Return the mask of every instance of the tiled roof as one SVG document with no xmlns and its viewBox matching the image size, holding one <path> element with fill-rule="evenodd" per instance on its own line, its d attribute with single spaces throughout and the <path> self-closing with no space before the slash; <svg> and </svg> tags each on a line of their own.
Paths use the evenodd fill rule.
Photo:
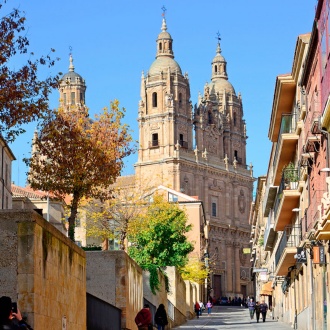
<svg viewBox="0 0 330 330">
<path fill-rule="evenodd" d="M 30 199 L 42 199 L 47 197 L 48 193 L 40 190 L 35 190 L 28 186 L 24 187 L 20 187 L 13 184 L 11 186 L 13 197 L 26 197 Z M 56 198 L 54 194 L 53 193 L 49 193 L 49 197 L 52 198 Z"/>
</svg>

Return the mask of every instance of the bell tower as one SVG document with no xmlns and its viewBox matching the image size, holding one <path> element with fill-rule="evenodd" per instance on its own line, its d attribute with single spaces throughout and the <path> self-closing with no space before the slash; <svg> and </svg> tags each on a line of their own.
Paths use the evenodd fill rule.
<svg viewBox="0 0 330 330">
<path fill-rule="evenodd" d="M 228 80 L 227 69 L 227 63 L 221 52 L 220 37 L 217 44 L 216 54 L 212 62 L 212 69 L 211 82 L 204 85 L 204 94 L 199 96 L 198 101 L 198 105 L 195 109 L 195 115 L 196 145 L 199 151 L 207 151 L 209 157 L 221 159 L 228 163 L 245 168 L 246 166 L 246 130 L 245 121 L 243 118 L 243 112 L 242 99 L 239 92 L 237 97 L 234 87 Z"/>
<path fill-rule="evenodd" d="M 76 109 L 80 109 L 85 106 L 85 97 L 86 87 L 85 80 L 78 74 L 74 70 L 73 59 L 71 53 L 69 59 L 70 63 L 69 68 L 69 72 L 63 75 L 60 81 L 60 85 L 59 89 L 60 95 L 60 106 L 67 111 Z"/>
<path fill-rule="evenodd" d="M 192 126 L 192 112 L 190 98 L 190 89 L 188 75 L 182 73 L 180 66 L 174 59 L 173 44 L 173 40 L 171 36 L 167 31 L 167 26 L 165 18 L 163 18 L 161 30 L 156 41 L 156 58 L 150 67 L 146 75 L 142 72 L 139 108 L 138 114 L 139 132 L 139 142 L 138 161 L 135 165 L 137 173 L 143 176 L 148 175 L 154 170 L 159 173 L 161 165 L 161 175 L 164 177 L 159 181 L 163 184 L 178 188 L 178 177 L 176 176 L 169 178 L 168 173 L 175 173 L 175 161 L 178 157 L 178 148 L 192 149 L 193 145 Z"/>
</svg>

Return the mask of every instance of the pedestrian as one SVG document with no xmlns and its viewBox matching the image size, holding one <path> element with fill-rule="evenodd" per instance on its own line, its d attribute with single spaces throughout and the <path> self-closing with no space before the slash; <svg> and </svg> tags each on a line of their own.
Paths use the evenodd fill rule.
<svg viewBox="0 0 330 330">
<path fill-rule="evenodd" d="M 251 321 L 254 317 L 255 309 L 255 301 L 254 303 L 253 298 L 250 298 L 249 302 L 248 303 L 248 307 L 250 315 Z"/>
<path fill-rule="evenodd" d="M 197 318 L 199 318 L 200 312 L 200 306 L 197 300 L 194 306 L 195 311 Z"/>
<path fill-rule="evenodd" d="M 202 313 L 205 309 L 204 303 L 201 301 L 199 302 L 200 308 L 200 316 L 202 316 Z"/>
<path fill-rule="evenodd" d="M 150 310 L 150 306 L 147 304 L 145 304 L 143 308 L 138 313 L 135 318 L 135 322 L 138 327 L 139 330 L 147 330 L 152 329 L 152 316 Z"/>
<path fill-rule="evenodd" d="M 266 304 L 264 300 L 262 300 L 260 305 L 260 309 L 262 316 L 263 322 L 265 322 L 266 318 L 266 314 L 268 309 L 268 305 Z"/>
<path fill-rule="evenodd" d="M 255 305 L 255 311 L 257 323 L 259 323 L 260 313 L 261 312 L 260 307 L 259 301 L 257 301 Z"/>
<path fill-rule="evenodd" d="M 210 300 L 209 299 L 206 305 L 207 311 L 209 316 L 211 314 L 212 304 Z"/>
<path fill-rule="evenodd" d="M 26 323 L 27 322 L 23 321 L 22 316 L 20 311 L 17 307 L 17 304 L 12 302 L 11 298 L 6 296 L 2 296 L 0 299 L 0 328 L 2 329 L 15 330 L 33 330 L 31 326 Z"/>
<path fill-rule="evenodd" d="M 157 326 L 158 330 L 165 330 L 165 327 L 168 323 L 167 316 L 165 308 L 166 307 L 162 304 L 160 304 L 155 314 L 155 322 Z"/>
</svg>

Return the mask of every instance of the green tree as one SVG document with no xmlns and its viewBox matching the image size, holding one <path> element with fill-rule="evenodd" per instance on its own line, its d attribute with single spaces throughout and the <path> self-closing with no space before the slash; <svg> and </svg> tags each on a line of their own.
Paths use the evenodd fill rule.
<svg viewBox="0 0 330 330">
<path fill-rule="evenodd" d="M 186 233 L 191 230 L 191 226 L 187 224 L 187 214 L 175 203 L 170 203 L 164 200 L 162 196 L 156 194 L 153 201 L 147 209 L 145 213 L 131 223 L 129 230 L 129 240 L 131 244 L 128 250 L 130 256 L 140 265 L 142 269 L 150 271 L 150 286 L 151 290 L 155 295 L 159 288 L 160 283 L 158 276 L 158 271 L 163 273 L 167 279 L 166 275 L 163 270 L 168 266 L 184 267 L 188 260 L 187 256 L 193 249 L 193 244 L 187 240 Z"/>
<path fill-rule="evenodd" d="M 34 151 L 31 158 L 26 160 L 30 168 L 28 180 L 32 188 L 52 192 L 57 196 L 63 198 L 67 195 L 71 196 L 69 223 L 69 237 L 74 240 L 75 221 L 79 204 L 83 198 L 108 199 L 111 195 L 111 186 L 119 175 L 123 167 L 123 158 L 133 152 L 132 139 L 127 126 L 121 123 L 124 113 L 124 109 L 119 109 L 119 101 L 111 102 L 111 109 L 105 108 L 100 115 L 96 115 L 94 120 L 89 119 L 87 108 L 69 111 L 57 110 L 46 120 L 41 123 L 40 132 L 33 142 Z"/>
<path fill-rule="evenodd" d="M 0 19 L 0 133 L 7 141 L 12 142 L 19 134 L 24 132 L 21 125 L 43 117 L 49 111 L 48 100 L 51 91 L 58 86 L 58 76 L 50 76 L 43 80 L 38 78 L 38 74 L 42 66 L 46 66 L 50 67 L 54 65 L 54 60 L 48 55 L 34 59 L 34 53 L 28 54 L 29 41 L 26 35 L 25 28 L 25 18 L 18 9 L 14 9 Z M 4 11 L 3 4 L 0 4 L 0 9 Z M 23 61 L 24 64 L 20 67 L 18 63 Z M 26 59 L 24 62 L 24 54 L 26 54 Z M 52 48 L 50 52 L 55 52 Z"/>
</svg>

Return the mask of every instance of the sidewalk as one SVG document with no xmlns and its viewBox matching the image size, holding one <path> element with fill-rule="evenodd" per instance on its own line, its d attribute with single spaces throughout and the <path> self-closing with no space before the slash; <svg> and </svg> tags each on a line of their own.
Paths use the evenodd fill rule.
<svg viewBox="0 0 330 330">
<path fill-rule="evenodd" d="M 179 330 L 193 330 L 202 329 L 206 330 L 237 329 L 247 329 L 272 330 L 270 329 L 279 330 L 287 330 L 292 329 L 290 325 L 280 322 L 271 319 L 269 314 L 264 324 L 261 319 L 258 324 L 255 318 L 252 320 L 250 320 L 248 309 L 234 306 L 214 306 L 212 309 L 212 313 L 209 315 L 204 311 L 203 315 L 198 318 L 199 319 L 195 318 L 180 326 L 172 329 Z"/>
</svg>

